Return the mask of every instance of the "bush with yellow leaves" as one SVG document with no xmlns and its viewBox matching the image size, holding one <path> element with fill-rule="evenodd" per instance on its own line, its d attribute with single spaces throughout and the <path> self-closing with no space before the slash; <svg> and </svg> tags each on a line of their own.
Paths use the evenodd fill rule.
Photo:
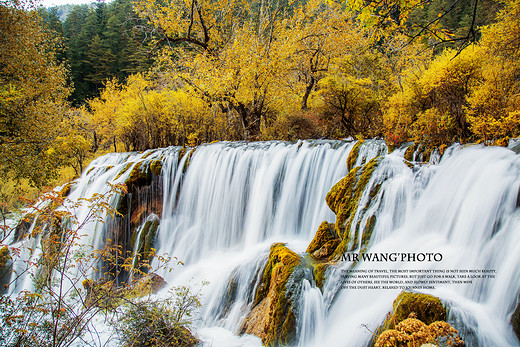
<svg viewBox="0 0 520 347">
<path fill-rule="evenodd" d="M 427 343 L 433 343 L 438 346 L 464 346 L 464 343 L 458 335 L 458 331 L 452 327 L 449 323 L 442 321 L 436 321 L 428 325 L 415 318 L 407 318 L 401 322 L 393 329 L 387 330 L 380 334 L 375 344 L 375 347 L 419 347 Z"/>
</svg>

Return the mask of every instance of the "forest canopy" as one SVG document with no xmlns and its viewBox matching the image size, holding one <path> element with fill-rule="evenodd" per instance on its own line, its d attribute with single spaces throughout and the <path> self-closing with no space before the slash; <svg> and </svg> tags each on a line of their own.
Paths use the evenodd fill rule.
<svg viewBox="0 0 520 347">
<path fill-rule="evenodd" d="M 506 143 L 508 138 L 519 136 L 520 112 L 519 52 L 520 44 L 520 0 L 500 0 L 358 1 L 202 0 L 141 0 L 132 2 L 127 0 L 46 9 L 16 0 L 2 0 L 1 5 L 0 67 L 1 169 L 12 178 L 28 178 L 36 185 L 46 184 L 59 166 L 70 166 L 79 174 L 89 159 L 108 151 L 142 150 L 171 145 L 190 146 L 218 140 L 292 140 L 303 138 L 383 137 L 392 145 L 414 140 L 429 146 L 463 142 Z"/>
</svg>

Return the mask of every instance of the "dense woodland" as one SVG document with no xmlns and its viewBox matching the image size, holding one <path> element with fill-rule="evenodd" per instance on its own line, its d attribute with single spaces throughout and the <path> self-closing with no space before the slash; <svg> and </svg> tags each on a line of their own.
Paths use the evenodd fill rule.
<svg viewBox="0 0 520 347">
<path fill-rule="evenodd" d="M 215 0 L 122 0 L 46 9 L 26 0 L 0 0 L 0 168 L 4 176 L 0 193 L 6 202 L 24 184 L 38 187 L 59 182 L 55 179 L 65 175 L 62 168 L 73 168 L 76 176 L 92 158 L 110 151 L 131 151 L 173 145 L 190 146 L 218 140 L 292 140 L 303 138 L 384 137 L 391 146 L 413 140 L 431 146 L 462 142 L 506 143 L 508 137 L 519 136 L 520 126 L 520 0 L 429 0 L 357 1 Z"/>
</svg>

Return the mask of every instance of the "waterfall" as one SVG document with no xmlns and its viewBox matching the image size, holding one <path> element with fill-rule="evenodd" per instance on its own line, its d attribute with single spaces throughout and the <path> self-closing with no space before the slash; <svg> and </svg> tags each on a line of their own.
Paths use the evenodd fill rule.
<svg viewBox="0 0 520 347">
<path fill-rule="evenodd" d="M 496 269 L 496 279 L 452 286 L 443 286 L 423 292 L 439 297 L 450 305 L 450 315 L 453 322 L 458 322 L 467 338 L 467 346 L 511 346 L 519 345 L 509 324 L 509 317 L 516 305 L 520 288 L 519 271 L 520 250 L 519 217 L 517 206 L 520 181 L 520 158 L 511 151 L 500 148 L 486 148 L 473 146 L 447 153 L 438 165 L 429 165 L 408 169 L 397 155 L 388 155 L 372 176 L 376 179 L 382 175 L 386 177 L 379 196 L 381 203 L 377 213 L 378 217 L 371 239 L 369 252 L 438 252 L 444 255 L 442 262 L 420 263 L 399 262 L 373 263 L 360 263 L 357 269 L 436 269 L 440 270 L 475 269 Z M 324 296 L 329 298 L 330 310 L 325 321 L 325 328 L 317 332 L 321 344 L 336 344 L 343 340 L 349 346 L 365 345 L 384 318 L 400 290 L 365 291 L 361 290 L 337 290 L 341 267 L 328 277 Z"/>
<path fill-rule="evenodd" d="M 442 155 L 436 151 L 425 164 L 422 156 L 414 154 L 411 162 L 404 159 L 406 146 L 389 153 L 383 141 L 371 140 L 361 144 L 354 166 L 361 166 L 376 156 L 380 159 L 362 193 L 350 227 L 362 235 L 371 217 L 375 222 L 366 250 L 360 236 L 347 245 L 352 252 L 441 253 L 441 262 L 358 262 L 340 261 L 328 268 L 323 288 L 317 288 L 311 272 L 304 268 L 289 284 L 295 288 L 296 344 L 301 347 L 322 345 L 339 346 L 367 346 L 389 311 L 401 289 L 368 290 L 342 289 L 344 271 L 353 268 L 360 270 L 424 270 L 495 269 L 495 279 L 483 280 L 475 279 L 471 284 L 441 285 L 418 291 L 438 297 L 449 307 L 449 322 L 458 329 L 468 346 L 512 346 L 520 345 L 509 323 L 520 293 L 520 216 L 518 211 L 520 179 L 520 157 L 508 149 L 477 146 L 452 146 Z M 203 290 L 203 306 L 195 325 L 198 336 L 209 346 L 260 346 L 260 338 L 240 334 L 242 323 L 251 310 L 257 288 L 272 244 L 280 241 L 302 256 L 323 220 L 334 223 L 336 217 L 325 202 L 325 197 L 335 183 L 347 175 L 347 159 L 356 142 L 347 141 L 303 141 L 291 143 L 273 141 L 253 143 L 214 143 L 187 150 L 175 147 L 138 153 L 112 154 L 96 159 L 75 183 L 69 198 L 73 201 L 98 193 L 105 194 L 110 188 L 105 183 L 126 183 L 135 167 L 160 160 L 162 168 L 155 184 L 162 202 L 161 208 L 146 208 L 140 215 L 127 210 L 127 215 L 113 220 L 107 216 L 103 222 L 87 224 L 83 241 L 101 249 L 114 228 L 127 231 L 124 243 L 136 255 L 148 222 L 157 221 L 158 229 L 151 237 L 158 254 L 171 256 L 183 263 L 171 262 L 172 269 L 162 267 L 157 257 L 152 260 L 152 267 L 170 286 L 185 285 L 199 286 L 204 281 L 210 282 Z M 149 198 L 137 197 L 139 190 L 123 198 L 136 203 L 128 206 L 154 205 Z M 116 195 L 109 203 L 115 207 L 122 204 Z M 24 257 L 36 257 L 38 249 Z M 78 209 L 78 219 L 87 212 Z"/>
<path fill-rule="evenodd" d="M 352 144 L 321 141 L 292 144 L 273 142 L 248 144 L 236 143 L 220 143 L 198 147 L 191 158 L 180 189 L 178 185 L 179 174 L 165 175 L 164 192 L 166 209 L 163 214 L 158 240 L 158 252 L 174 255 L 186 263 L 193 263 L 203 258 L 213 256 L 215 252 L 251 248 L 268 240 L 272 242 L 281 239 L 310 240 L 322 220 L 334 217 L 323 201 L 332 184 L 346 174 L 345 162 Z M 376 156 L 367 149 L 367 157 Z M 177 203 L 172 203 L 171 198 L 177 196 Z"/>
</svg>

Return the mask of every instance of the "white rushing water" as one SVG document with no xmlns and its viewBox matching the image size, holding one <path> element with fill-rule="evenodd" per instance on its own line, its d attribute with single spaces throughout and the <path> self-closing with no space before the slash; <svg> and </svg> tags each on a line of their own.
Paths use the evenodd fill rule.
<svg viewBox="0 0 520 347">
<path fill-rule="evenodd" d="M 156 242 L 157 254 L 170 254 L 184 263 L 170 272 L 166 269 L 157 271 L 171 286 L 188 284 L 198 288 L 203 280 L 210 283 L 203 289 L 204 305 L 196 324 L 198 335 L 207 346 L 261 346 L 259 338 L 239 335 L 242 322 L 251 309 L 256 283 L 273 242 L 286 242 L 288 247 L 302 255 L 322 221 L 334 222 L 336 218 L 325 203 L 325 196 L 334 184 L 347 174 L 346 161 L 354 143 L 337 141 L 304 141 L 297 143 L 272 142 L 250 143 L 219 143 L 201 146 L 179 158 L 179 148 L 169 148 L 142 154 L 117 154 L 105 156 L 94 161 L 79 180 L 70 196 L 72 200 L 107 192 L 106 182 L 124 182 L 131 170 L 119 175 L 127 163 L 160 158 L 163 162 L 162 175 L 163 208 Z M 452 146 L 442 157 L 434 154 L 430 163 L 410 166 L 403 160 L 404 148 L 388 154 L 384 142 L 372 140 L 362 144 L 356 165 L 360 165 L 379 155 L 385 156 L 373 173 L 358 206 L 369 206 L 367 210 L 357 212 L 355 218 L 365 225 L 369 217 L 375 215 L 376 221 L 367 253 L 442 253 L 441 262 L 359 262 L 355 268 L 361 270 L 496 270 L 494 279 L 474 279 L 471 284 L 441 285 L 418 291 L 436 296 L 449 306 L 449 321 L 461 332 L 468 346 L 520 346 L 509 323 L 520 293 L 520 218 L 518 206 L 520 179 L 520 157 L 508 149 Z M 329 269 L 323 289 L 317 288 L 310 272 L 301 277 L 299 298 L 296 303 L 297 329 L 296 346 L 367 346 L 373 333 L 383 321 L 400 289 L 370 290 L 342 289 L 343 271 L 351 266 L 351 262 L 341 262 Z M 99 248 L 104 243 L 103 226 L 88 226 L 86 241 Z M 381 183 L 377 196 L 370 196 L 371 189 Z M 355 243 L 353 252 L 359 251 L 361 244 Z"/>
</svg>

